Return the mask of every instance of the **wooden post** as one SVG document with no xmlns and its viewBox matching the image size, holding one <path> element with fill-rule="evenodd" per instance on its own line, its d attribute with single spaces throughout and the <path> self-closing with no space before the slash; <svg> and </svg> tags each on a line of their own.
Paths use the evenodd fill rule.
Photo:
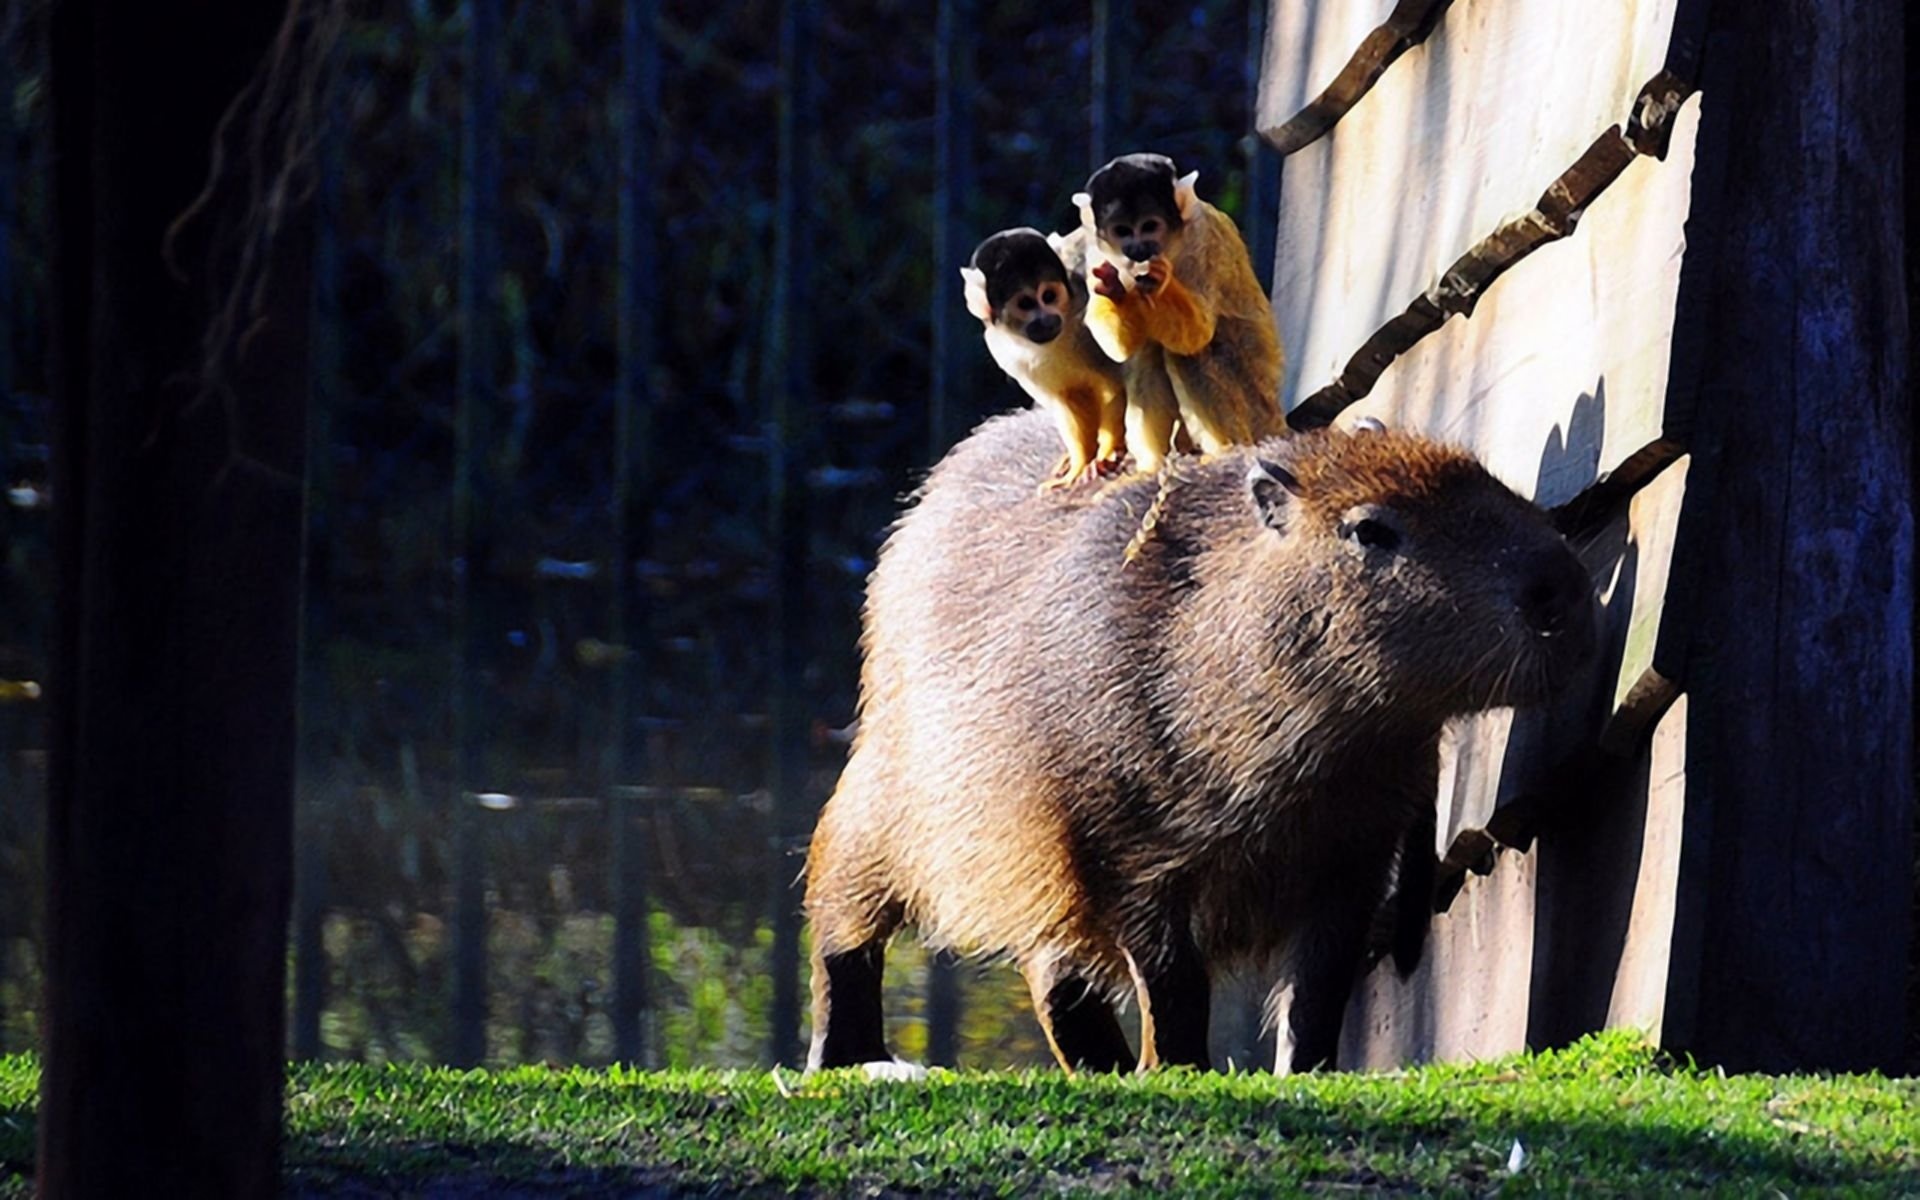
<svg viewBox="0 0 1920 1200">
<path fill-rule="evenodd" d="M 650 772 L 644 742 L 637 744 L 632 718 L 641 704 L 652 644 L 646 596 L 633 585 L 634 569 L 647 553 L 652 496 L 650 373 L 654 366 L 657 258 L 654 152 L 661 70 L 657 29 L 658 0 L 626 0 L 623 9 L 623 80 L 618 293 L 616 299 L 619 355 L 612 518 L 613 563 L 609 575 L 609 642 L 619 649 L 608 673 L 608 733 L 602 756 L 602 789 L 615 824 L 612 844 L 615 933 L 611 1019 L 617 1060 L 644 1067 L 652 1062 L 649 1032 L 651 1010 L 647 838 L 641 823 L 649 815 L 642 802 L 614 796 L 614 785 L 637 781 Z"/>
<path fill-rule="evenodd" d="M 1910 363 L 1902 217 L 1903 89 L 1903 0 L 1784 0 L 1772 5 L 1714 4 L 1707 48 L 1706 112 L 1725 163 L 1723 193 L 1709 210 L 1719 244 L 1701 281 L 1703 374 L 1694 450 L 1710 485 L 1682 522 L 1681 553 L 1690 554 L 1698 630 L 1690 657 L 1687 822 L 1678 923 L 1701 950 L 1690 992 L 1670 1005 L 1668 1036 L 1677 1047 L 1733 1069 L 1897 1069 L 1902 1052 L 1913 862 L 1913 551 Z"/>
<path fill-rule="evenodd" d="M 450 816 L 453 828 L 455 888 L 453 919 L 452 1030 L 447 1059 L 457 1065 L 475 1065 L 484 1057 L 487 1002 L 483 832 L 478 823 L 485 818 L 470 799 L 482 783 L 482 740 L 487 725 L 482 660 L 493 648 L 489 634 L 497 612 L 487 601 L 493 591 L 490 575 L 491 501 L 496 500 L 488 459 L 493 433 L 496 255 L 495 238 L 499 183 L 497 124 L 501 0 L 469 0 L 466 95 L 461 180 L 459 305 L 461 316 L 453 519 L 455 556 L 451 690 L 451 721 L 455 751 Z"/>
<path fill-rule="evenodd" d="M 804 463 L 811 396 L 808 303 L 811 250 L 811 140 L 815 127 L 812 33 L 816 15 L 807 0 L 786 0 L 782 10 L 778 194 L 771 333 L 766 359 L 772 412 L 769 424 L 769 546 L 774 557 L 773 610 L 769 624 L 772 677 L 770 780 L 773 822 L 769 884 L 771 890 L 773 995 L 769 1055 L 776 1064 L 794 1064 L 800 1059 L 800 913 L 795 881 L 812 814 L 807 791 L 809 744 L 807 693 L 804 682 L 809 528 Z"/>
<path fill-rule="evenodd" d="M 39 1194 L 52 1200 L 134 1196 L 256 1197 L 277 1194 L 286 1018 L 286 937 L 289 905 L 310 232 L 303 203 L 267 213 L 250 200 L 268 189 L 308 131 L 285 126 L 311 27 L 289 25 L 291 60 L 270 76 L 261 71 L 285 7 L 251 0 L 132 6 L 68 0 L 51 8 L 55 558 L 59 600 L 52 647 L 44 1059 L 38 1121 Z M 223 113 L 256 77 L 266 93 L 235 108 L 220 173 L 199 207 Z"/>
</svg>

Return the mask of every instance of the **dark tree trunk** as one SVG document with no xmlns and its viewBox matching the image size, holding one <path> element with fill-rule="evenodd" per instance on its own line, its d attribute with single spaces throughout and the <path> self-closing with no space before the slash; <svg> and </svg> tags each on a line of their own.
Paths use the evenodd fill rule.
<svg viewBox="0 0 1920 1200">
<path fill-rule="evenodd" d="M 1739 1069 L 1897 1067 L 1901 1053 L 1913 857 L 1912 522 L 1908 324 L 1901 206 L 1889 198 L 1902 196 L 1904 0 L 1786 0 L 1768 5 L 1722 0 L 1713 7 L 1703 100 L 1725 157 L 1724 195 L 1696 198 L 1696 220 L 1706 208 L 1719 241 L 1705 279 L 1706 353 L 1695 449 L 1710 480 L 1682 543 L 1698 547 L 1700 634 L 1691 663 L 1687 874 L 1705 883 L 1682 896 L 1681 925 L 1696 930 L 1702 956 L 1694 995 L 1670 1025 L 1672 1041 L 1706 1060 Z"/>
<path fill-rule="evenodd" d="M 277 1192 L 284 1045 L 309 244 L 304 219 L 290 210 L 270 251 L 265 305 L 214 336 L 224 370 L 203 371 L 203 342 L 234 281 L 234 239 L 259 233 L 243 181 L 227 178 L 176 243 L 177 278 L 162 255 L 168 231 L 206 182 L 216 124 L 261 63 L 282 9 L 256 0 L 130 6 L 66 0 L 52 7 L 51 74 L 55 175 L 55 535 L 58 596 L 51 695 L 46 1018 L 38 1164 L 44 1197 L 265 1196 Z M 253 115 L 244 109 L 229 137 L 246 137 Z M 245 154 L 228 154 L 228 171 L 244 170 Z"/>
</svg>

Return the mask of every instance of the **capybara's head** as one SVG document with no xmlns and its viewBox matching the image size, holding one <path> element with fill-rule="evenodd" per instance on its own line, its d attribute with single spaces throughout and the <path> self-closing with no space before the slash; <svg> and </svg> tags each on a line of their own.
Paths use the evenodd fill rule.
<svg viewBox="0 0 1920 1200">
<path fill-rule="evenodd" d="M 1295 680 L 1342 709 L 1378 709 L 1440 717 L 1544 700 L 1593 655 L 1596 637 L 1593 589 L 1587 572 L 1541 511 L 1495 479 L 1468 454 L 1416 436 L 1385 431 L 1348 434 L 1330 430 L 1267 443 L 1249 452 L 1245 483 L 1248 519 L 1260 526 L 1251 568 L 1266 624 L 1277 663 L 1293 663 Z"/>
</svg>

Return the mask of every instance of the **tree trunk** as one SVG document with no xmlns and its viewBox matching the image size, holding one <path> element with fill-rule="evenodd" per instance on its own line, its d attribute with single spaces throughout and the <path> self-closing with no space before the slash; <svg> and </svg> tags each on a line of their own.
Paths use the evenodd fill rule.
<svg viewBox="0 0 1920 1200">
<path fill-rule="evenodd" d="M 1710 220 L 1719 242 L 1704 287 L 1705 358 L 1695 450 L 1710 484 L 1681 544 L 1697 546 L 1699 632 L 1689 668 L 1689 856 L 1681 869 L 1704 882 L 1680 913 L 1703 949 L 1695 993 L 1668 1030 L 1677 1047 L 1733 1069 L 1892 1069 L 1900 1064 L 1913 863 L 1912 496 L 1908 330 L 1902 215 L 1903 114 L 1903 0 L 1721 2 L 1713 6 L 1703 102 L 1725 160 L 1724 196 L 1696 203 L 1694 220 Z"/>
<path fill-rule="evenodd" d="M 38 1163 L 43 1197 L 262 1196 L 277 1193 L 290 871 L 309 231 L 294 199 L 266 256 L 265 308 L 214 324 L 237 284 L 236 242 L 261 237 L 264 214 L 248 210 L 239 138 L 263 131 L 271 172 L 287 109 L 250 94 L 229 134 L 226 174 L 174 246 L 178 277 L 162 255 L 170 224 L 189 209 L 207 178 L 216 124 L 260 66 L 282 11 L 254 0 L 128 6 L 69 0 L 52 7 L 51 76 L 54 144 L 55 541 L 58 597 L 51 689 L 46 1022 Z"/>
</svg>

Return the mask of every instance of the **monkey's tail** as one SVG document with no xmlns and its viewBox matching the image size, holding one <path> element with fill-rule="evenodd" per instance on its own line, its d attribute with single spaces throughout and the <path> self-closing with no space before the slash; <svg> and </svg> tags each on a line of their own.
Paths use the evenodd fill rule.
<svg viewBox="0 0 1920 1200">
<path fill-rule="evenodd" d="M 1168 501 L 1177 481 L 1174 468 L 1178 453 L 1170 448 L 1178 439 L 1183 426 L 1180 419 L 1176 417 L 1169 440 L 1169 449 L 1157 474 L 1158 485 L 1155 497 L 1143 515 L 1138 528 L 1123 552 L 1123 568 L 1132 562 L 1153 538 Z"/>
</svg>

